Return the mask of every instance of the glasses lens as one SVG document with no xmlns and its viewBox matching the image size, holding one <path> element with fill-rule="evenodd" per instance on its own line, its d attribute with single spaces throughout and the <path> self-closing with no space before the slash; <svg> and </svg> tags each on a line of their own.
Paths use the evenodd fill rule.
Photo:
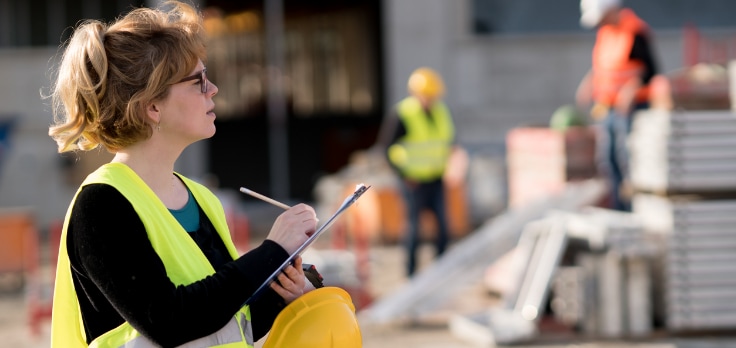
<svg viewBox="0 0 736 348">
<path fill-rule="evenodd" d="M 208 89 L 208 81 L 206 75 L 206 70 L 202 70 L 201 75 L 201 92 L 205 95 Z"/>
</svg>

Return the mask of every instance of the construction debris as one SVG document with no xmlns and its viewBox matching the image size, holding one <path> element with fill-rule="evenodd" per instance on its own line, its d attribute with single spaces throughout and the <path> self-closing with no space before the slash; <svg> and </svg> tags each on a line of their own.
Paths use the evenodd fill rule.
<svg viewBox="0 0 736 348">
<path fill-rule="evenodd" d="M 550 210 L 575 211 L 584 206 L 590 205 L 600 200 L 605 191 L 605 185 L 597 180 L 588 180 L 575 183 L 570 183 L 562 193 L 545 198 L 520 208 L 509 211 L 489 221 L 453 246 L 430 267 L 420 272 L 408 283 L 393 293 L 377 300 L 370 306 L 359 313 L 359 320 L 362 325 L 383 324 L 405 320 L 417 319 L 429 314 L 455 296 L 458 291 L 469 284 L 481 281 L 485 269 L 506 253 L 516 246 L 524 226 L 529 222 L 541 218 Z"/>
<path fill-rule="evenodd" d="M 585 208 L 578 212 L 564 212 L 552 211 L 544 218 L 528 223 L 525 227 L 517 247 L 520 256 L 515 273 L 518 277 L 516 290 L 504 297 L 502 305 L 469 315 L 457 314 L 450 321 L 450 328 L 457 336 L 481 346 L 516 343 L 533 339 L 537 333 L 537 324 L 544 311 L 551 287 L 558 289 L 550 304 L 566 318 L 568 326 L 581 328 L 583 332 L 592 336 L 613 337 L 644 335 L 650 333 L 652 313 L 650 263 L 658 253 L 655 243 L 647 238 L 642 224 L 632 214 L 594 208 Z M 575 265 L 562 268 L 565 272 L 559 272 L 558 267 L 570 239 L 583 240 L 588 244 L 584 251 L 577 251 Z M 565 274 L 567 279 L 560 281 L 560 274 Z"/>
</svg>

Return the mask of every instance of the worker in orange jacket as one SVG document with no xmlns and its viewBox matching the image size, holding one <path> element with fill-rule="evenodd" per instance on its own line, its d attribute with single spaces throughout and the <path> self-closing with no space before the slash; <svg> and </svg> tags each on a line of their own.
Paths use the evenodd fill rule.
<svg viewBox="0 0 736 348">
<path fill-rule="evenodd" d="M 624 211 L 630 211 L 629 198 L 621 194 L 623 183 L 628 179 L 628 152 L 626 146 L 626 140 L 630 132 L 635 112 L 649 107 L 649 83 L 658 72 L 652 52 L 651 39 L 648 25 L 630 9 L 621 7 L 621 0 L 581 0 L 581 24 L 584 28 L 597 28 L 596 42 L 592 52 L 592 67 L 581 81 L 576 93 L 577 105 L 583 109 L 590 108 L 590 115 L 598 121 L 597 160 L 600 174 L 605 175 L 609 181 L 611 191 L 611 208 Z"/>
</svg>

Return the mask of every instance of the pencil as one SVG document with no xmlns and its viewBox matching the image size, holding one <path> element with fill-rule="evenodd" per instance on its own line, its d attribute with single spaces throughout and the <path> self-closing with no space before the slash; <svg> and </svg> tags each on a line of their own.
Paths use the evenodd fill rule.
<svg viewBox="0 0 736 348">
<path fill-rule="evenodd" d="M 286 204 L 273 199 L 243 187 L 241 187 L 240 190 L 242 192 L 249 195 L 276 206 L 281 208 L 285 210 L 287 210 L 291 208 L 290 206 Z"/>
</svg>

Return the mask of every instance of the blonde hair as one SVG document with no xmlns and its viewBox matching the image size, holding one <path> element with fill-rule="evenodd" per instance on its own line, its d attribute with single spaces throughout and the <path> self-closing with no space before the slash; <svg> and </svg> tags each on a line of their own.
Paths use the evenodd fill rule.
<svg viewBox="0 0 736 348">
<path fill-rule="evenodd" d="M 199 60 L 206 61 L 204 30 L 200 14 L 189 4 L 168 0 L 157 9 L 137 8 L 111 24 L 106 24 L 96 20 L 85 20 L 75 29 L 64 50 L 51 95 L 55 123 L 49 128 L 49 134 L 57 143 L 59 152 L 78 150 L 89 150 L 101 145 L 111 153 L 151 137 L 153 127 L 146 115 L 146 106 L 153 101 L 165 98 L 171 85 L 179 81 L 195 68 Z"/>
</svg>

